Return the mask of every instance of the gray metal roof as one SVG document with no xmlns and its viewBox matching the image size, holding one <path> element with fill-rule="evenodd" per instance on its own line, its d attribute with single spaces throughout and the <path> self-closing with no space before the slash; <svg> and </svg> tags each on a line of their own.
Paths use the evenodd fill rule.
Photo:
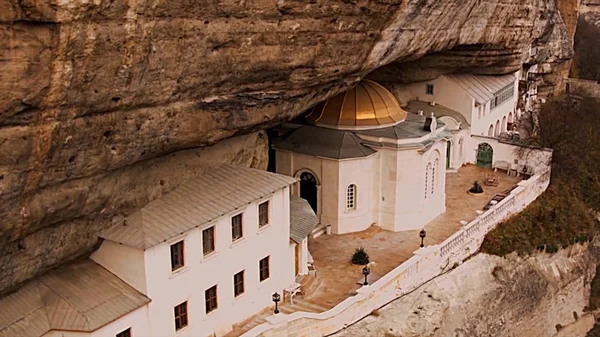
<svg viewBox="0 0 600 337">
<path fill-rule="evenodd" d="M 390 127 L 376 129 L 355 131 L 356 134 L 370 136 L 392 139 L 399 139 L 420 138 L 431 133 L 423 128 L 427 116 L 420 116 L 416 114 L 409 113 L 405 121 Z M 438 130 L 446 125 L 438 119 L 437 124 Z"/>
<path fill-rule="evenodd" d="M 261 170 L 228 165 L 224 165 L 209 170 L 202 175 L 188 180 L 172 191 L 153 201 L 127 218 L 125 223 L 114 226 L 99 236 L 103 238 L 139 249 L 147 249 L 192 229 L 208 223 L 251 202 L 255 201 L 289 185 L 293 184 L 297 180 L 291 177 Z"/>
<path fill-rule="evenodd" d="M 372 149 L 366 146 L 362 145 L 361 141 L 356 135 L 349 131 L 345 131 L 318 127 L 314 126 L 303 126 L 289 135 L 285 139 L 275 142 L 274 148 L 284 150 L 316 156 L 335 159 L 345 159 L 366 157 L 376 152 Z"/>
<path fill-rule="evenodd" d="M 431 106 L 429 102 L 423 101 L 414 100 L 408 102 L 408 106 L 404 107 L 407 111 L 417 114 L 419 111 L 423 111 L 425 116 L 428 116 L 432 111 L 437 118 L 441 117 L 446 116 L 454 118 L 458 122 L 466 126 L 470 126 L 470 124 L 465 116 L 458 112 L 440 104 L 436 103 L 436 106 Z"/>
<path fill-rule="evenodd" d="M 290 200 L 290 237 L 294 242 L 299 243 L 309 235 L 318 224 L 319 222 L 318 218 L 309 204 L 305 199 L 291 195 Z"/>
<path fill-rule="evenodd" d="M 477 75 L 467 74 L 447 74 L 446 77 L 456 83 L 461 87 L 480 104 L 487 102 L 495 97 L 495 93 L 516 80 L 515 74 L 510 74 L 498 76 Z"/>
<path fill-rule="evenodd" d="M 150 302 L 148 298 L 93 261 L 87 260 L 76 262 L 52 271 L 30 282 L 19 290 L 0 299 L 0 337 L 39 337 L 51 330 L 62 330 L 92 332 L 105 325 Z"/>
</svg>

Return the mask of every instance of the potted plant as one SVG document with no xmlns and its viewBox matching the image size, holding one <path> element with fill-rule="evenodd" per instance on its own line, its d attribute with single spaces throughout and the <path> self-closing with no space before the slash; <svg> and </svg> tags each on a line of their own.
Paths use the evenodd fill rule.
<svg viewBox="0 0 600 337">
<path fill-rule="evenodd" d="M 483 193 L 483 189 L 481 185 L 480 185 L 478 181 L 474 181 L 473 186 L 467 191 L 471 194 L 479 194 Z"/>
<path fill-rule="evenodd" d="M 366 252 L 363 247 L 361 247 L 356 249 L 352 256 L 351 260 L 352 264 L 362 265 L 366 265 L 370 262 L 368 254 Z"/>
</svg>

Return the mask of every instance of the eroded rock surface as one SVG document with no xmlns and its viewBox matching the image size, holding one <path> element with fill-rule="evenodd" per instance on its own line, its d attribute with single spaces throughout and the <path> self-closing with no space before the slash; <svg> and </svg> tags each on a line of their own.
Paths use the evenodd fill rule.
<svg viewBox="0 0 600 337">
<path fill-rule="evenodd" d="M 515 257 L 501 258 L 480 253 L 452 271 L 436 279 L 404 297 L 379 310 L 377 315 L 372 315 L 336 335 L 340 337 L 400 336 L 405 337 L 521 337 L 584 337 L 595 321 L 594 316 L 583 311 L 589 301 L 590 287 L 600 255 L 597 248 L 578 245 L 561 251 L 553 256 L 543 254 L 525 259 Z"/>
<path fill-rule="evenodd" d="M 545 46 L 544 61 L 557 63 L 570 57 L 572 44 L 557 6 L 570 0 L 381 0 L 373 1 L 237 0 L 233 1 L 143 0 L 0 0 L 0 291 L 92 248 L 97 231 L 108 224 L 113 216 L 122 216 L 176 185 L 179 177 L 195 171 L 199 163 L 233 162 L 261 164 L 266 142 L 256 134 L 237 141 L 249 147 L 233 147 L 221 158 L 191 155 L 198 149 L 236 135 L 247 134 L 294 117 L 312 105 L 342 91 L 366 75 L 388 81 L 412 81 L 436 77 L 442 72 L 469 70 L 477 73 L 499 74 L 517 70 L 532 42 Z M 171 167 L 174 156 L 184 169 Z"/>
</svg>

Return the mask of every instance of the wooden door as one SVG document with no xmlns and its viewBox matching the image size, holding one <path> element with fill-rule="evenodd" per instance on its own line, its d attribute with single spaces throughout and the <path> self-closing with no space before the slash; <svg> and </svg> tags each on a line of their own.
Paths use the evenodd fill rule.
<svg viewBox="0 0 600 337">
<path fill-rule="evenodd" d="M 296 276 L 299 275 L 300 264 L 300 260 L 301 244 L 296 244 L 295 251 L 295 274 Z"/>
</svg>

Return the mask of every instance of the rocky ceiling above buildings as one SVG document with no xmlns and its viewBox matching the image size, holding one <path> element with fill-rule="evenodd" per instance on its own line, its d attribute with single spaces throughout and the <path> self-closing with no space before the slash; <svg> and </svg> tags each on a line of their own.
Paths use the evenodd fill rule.
<svg viewBox="0 0 600 337">
<path fill-rule="evenodd" d="M 0 285 L 3 290 L 93 248 L 98 229 L 105 227 L 115 215 L 124 215 L 177 185 L 181 180 L 206 166 L 222 162 L 234 162 L 256 166 L 264 165 L 265 138 L 254 131 L 288 120 L 316 103 L 342 91 L 366 76 L 383 81 L 413 81 L 433 78 L 444 72 L 461 71 L 498 75 L 519 69 L 532 42 L 547 49 L 544 62 L 560 62 L 571 57 L 571 42 L 559 9 L 575 14 L 577 0 L 347 0 L 343 1 L 295 0 L 244 0 L 204 1 L 172 0 L 106 0 L 82 1 L 36 0 L 1 0 L 0 9 Z M 244 133 L 242 138 L 226 140 L 210 151 L 201 148 Z"/>
</svg>

